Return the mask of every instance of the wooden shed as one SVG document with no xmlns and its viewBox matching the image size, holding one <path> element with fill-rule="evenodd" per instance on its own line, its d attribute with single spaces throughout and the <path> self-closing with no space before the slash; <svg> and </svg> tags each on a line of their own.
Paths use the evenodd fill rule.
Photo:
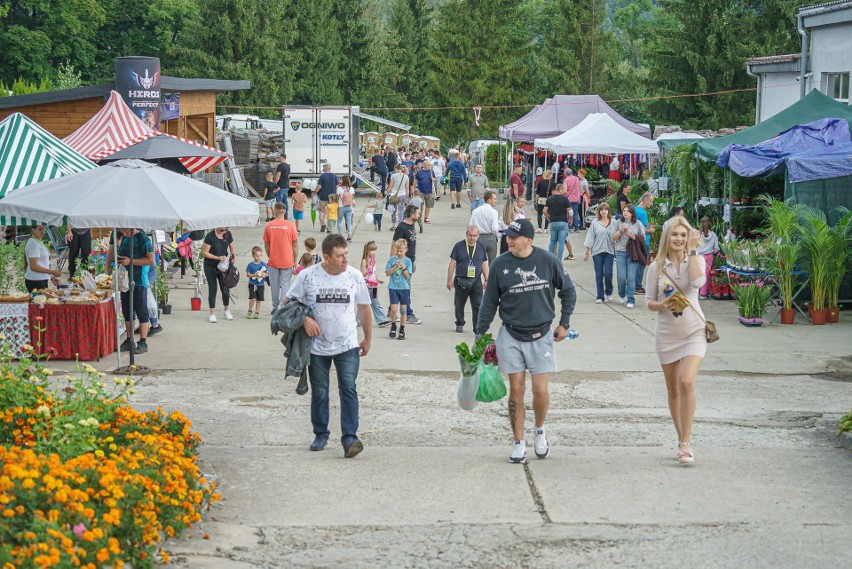
<svg viewBox="0 0 852 569">
<path fill-rule="evenodd" d="M 115 85 L 110 83 L 63 90 L 7 97 L 0 97 L 0 120 L 15 112 L 24 114 L 60 139 L 72 133 L 101 109 Z M 160 87 L 163 97 L 179 94 L 170 98 L 177 108 L 173 110 L 176 118 L 162 121 L 159 129 L 163 132 L 179 136 L 215 147 L 215 110 L 217 93 L 250 89 L 250 82 L 241 80 L 234 81 L 210 79 L 196 79 L 162 76 Z"/>
</svg>

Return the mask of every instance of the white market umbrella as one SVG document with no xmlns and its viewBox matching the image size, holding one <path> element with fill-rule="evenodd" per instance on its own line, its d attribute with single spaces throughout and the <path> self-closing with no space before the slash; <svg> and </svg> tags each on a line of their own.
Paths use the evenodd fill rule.
<svg viewBox="0 0 852 569">
<path fill-rule="evenodd" d="M 101 167 L 38 183 L 20 189 L 0 201 L 0 215 L 18 216 L 52 225 L 62 225 L 67 220 L 73 227 L 114 227 L 172 231 L 181 223 L 185 229 L 202 229 L 227 226 L 255 226 L 260 218 L 257 203 L 140 160 L 120 160 Z M 131 309 L 131 322 L 126 324 L 131 341 L 130 362 L 134 363 L 132 322 L 133 314 Z M 130 278 L 131 294 L 134 283 Z M 119 349 L 119 367 L 121 358 Z"/>
<path fill-rule="evenodd" d="M 534 147 L 552 151 L 557 154 L 657 154 L 659 150 L 655 142 L 629 130 L 604 113 L 592 113 L 571 129 L 557 136 L 550 138 L 538 138 L 534 140 Z"/>
<path fill-rule="evenodd" d="M 259 219 L 259 210 L 255 202 L 221 190 L 210 185 L 169 171 L 150 163 L 135 159 L 117 161 L 98 168 L 34 184 L 18 190 L 0 201 L 0 215 L 13 215 L 53 225 L 62 225 L 67 220 L 73 227 L 117 227 L 172 230 L 181 223 L 185 229 L 203 229 L 232 226 L 255 226 Z"/>
</svg>

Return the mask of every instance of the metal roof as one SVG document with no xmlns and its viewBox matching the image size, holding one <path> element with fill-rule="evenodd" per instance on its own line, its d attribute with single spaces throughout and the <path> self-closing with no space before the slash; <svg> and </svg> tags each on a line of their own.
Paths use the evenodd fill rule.
<svg viewBox="0 0 852 569">
<path fill-rule="evenodd" d="M 800 7 L 797 13 L 798 17 L 802 18 L 803 24 L 806 28 L 824 26 L 852 22 L 852 0 L 835 0 L 837 1 L 823 3 Z"/>
<path fill-rule="evenodd" d="M 114 84 L 109 83 L 68 89 L 5 97 L 0 97 L 0 109 L 78 100 L 99 97 L 108 98 L 110 91 L 114 89 Z M 244 90 L 250 89 L 250 81 L 244 80 L 224 80 L 201 78 L 185 78 L 165 76 L 161 76 L 161 91 L 214 91 L 218 92 Z"/>
</svg>

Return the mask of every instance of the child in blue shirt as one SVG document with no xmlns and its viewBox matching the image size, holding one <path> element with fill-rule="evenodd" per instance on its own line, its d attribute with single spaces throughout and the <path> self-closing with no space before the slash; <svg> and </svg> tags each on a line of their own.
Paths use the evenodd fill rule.
<svg viewBox="0 0 852 569">
<path fill-rule="evenodd" d="M 386 274 L 389 278 L 390 314 L 391 328 L 389 334 L 391 338 L 397 337 L 397 328 L 396 323 L 397 307 L 399 304 L 400 315 L 399 340 L 405 340 L 405 326 L 407 318 L 406 309 L 410 302 L 410 280 L 413 269 L 412 261 L 405 255 L 408 249 L 408 243 L 406 239 L 399 239 L 394 244 L 396 256 L 389 259 L 386 265 Z"/>
<path fill-rule="evenodd" d="M 249 279 L 248 283 L 249 291 L 249 305 L 246 319 L 259 319 L 260 305 L 264 298 L 264 288 L 265 282 L 268 272 L 268 267 L 266 263 L 262 261 L 263 248 L 255 246 L 251 250 L 253 261 L 246 266 L 246 274 Z"/>
</svg>

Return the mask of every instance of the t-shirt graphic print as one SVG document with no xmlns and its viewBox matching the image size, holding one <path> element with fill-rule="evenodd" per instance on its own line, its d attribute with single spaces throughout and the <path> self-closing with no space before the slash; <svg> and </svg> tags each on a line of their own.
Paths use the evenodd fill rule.
<svg viewBox="0 0 852 569">
<path fill-rule="evenodd" d="M 357 305 L 369 305 L 371 301 L 365 280 L 359 270 L 349 267 L 342 273 L 335 275 L 328 274 L 320 263 L 301 271 L 292 284 L 286 296 L 305 303 L 312 311 L 311 315 L 318 323 L 321 333 L 313 339 L 311 353 L 325 356 L 336 355 L 350 350 L 359 346 L 356 318 Z"/>
</svg>

